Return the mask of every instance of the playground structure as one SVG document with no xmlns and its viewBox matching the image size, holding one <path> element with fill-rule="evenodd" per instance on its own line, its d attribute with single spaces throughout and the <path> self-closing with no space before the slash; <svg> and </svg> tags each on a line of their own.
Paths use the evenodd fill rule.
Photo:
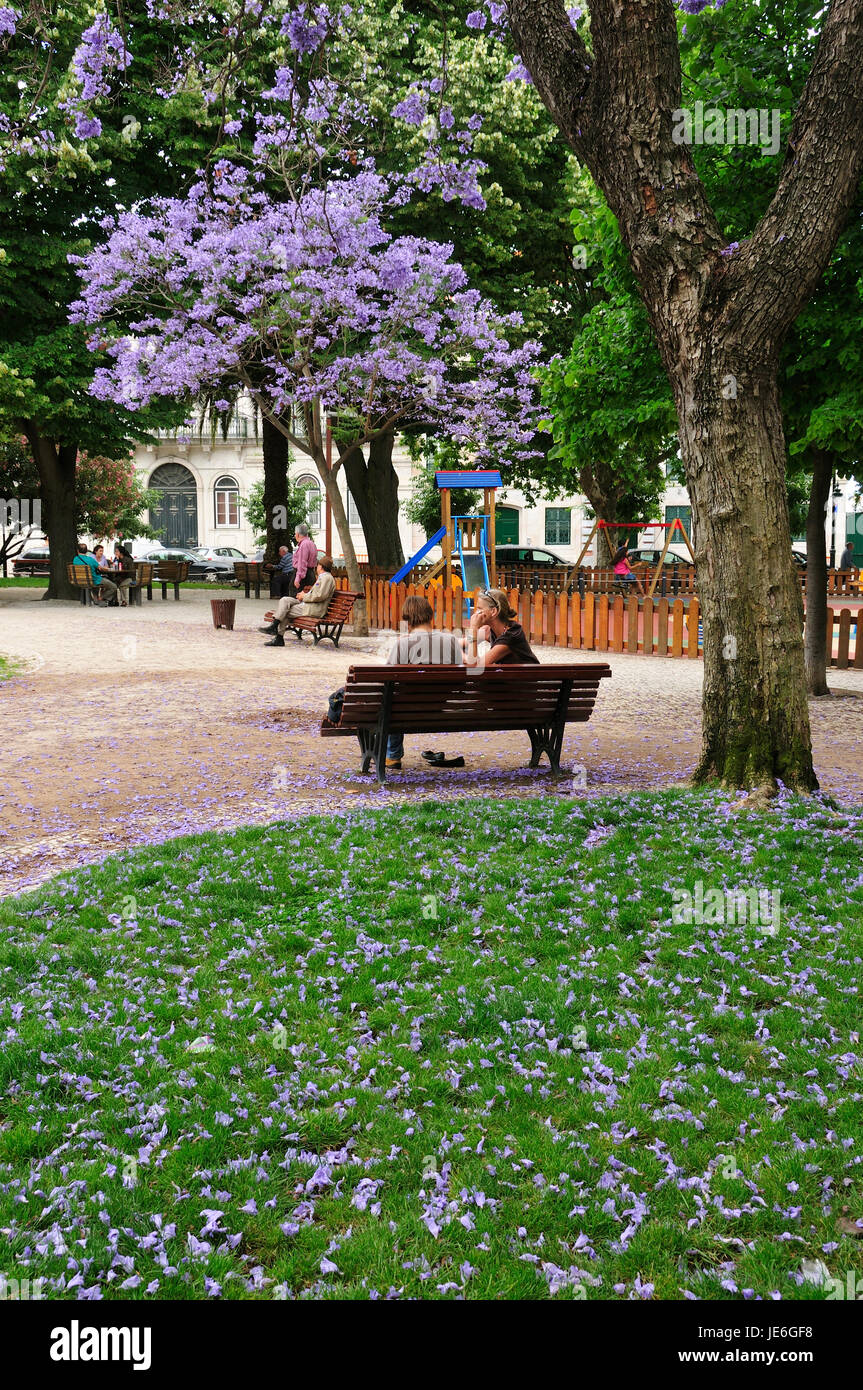
<svg viewBox="0 0 863 1390">
<path fill-rule="evenodd" d="M 688 533 L 679 517 L 670 522 L 650 522 L 610 523 L 600 519 L 596 520 L 571 573 L 577 574 L 583 564 L 583 560 L 599 531 L 613 532 L 624 529 L 634 529 L 638 532 L 665 531 L 665 541 L 646 597 L 653 598 L 673 536 L 678 532 L 685 543 L 694 564 L 695 557 Z M 644 548 L 657 548 L 646 543 Z M 609 543 L 609 549 L 613 552 L 614 548 Z"/>
<path fill-rule="evenodd" d="M 432 582 L 442 573 L 445 588 L 453 586 L 453 560 L 457 557 L 460 565 L 462 586 L 470 612 L 471 602 L 467 596 L 477 589 L 496 587 L 495 540 L 495 492 L 503 486 L 501 472 L 490 470 L 444 471 L 435 473 L 435 484 L 441 494 L 441 527 L 405 564 L 389 581 L 393 584 L 401 583 L 435 546 L 440 545 L 442 556 L 425 578 Z M 453 512 L 451 493 L 456 490 L 483 490 L 483 513 L 457 514 Z"/>
</svg>

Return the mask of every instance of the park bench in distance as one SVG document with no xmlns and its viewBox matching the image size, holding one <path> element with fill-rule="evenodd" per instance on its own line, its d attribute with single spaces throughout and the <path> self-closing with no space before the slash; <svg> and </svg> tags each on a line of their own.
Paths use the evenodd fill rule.
<svg viewBox="0 0 863 1390">
<path fill-rule="evenodd" d="M 263 574 L 263 566 L 260 562 L 235 561 L 234 568 L 234 577 L 238 584 L 243 584 L 246 598 L 250 598 L 250 586 L 254 587 L 256 600 L 260 598 L 261 590 L 261 582 Z"/>
<path fill-rule="evenodd" d="M 187 580 L 190 566 L 190 561 L 159 561 L 156 566 L 153 577 L 154 582 L 161 585 L 163 601 L 167 599 L 167 589 L 169 584 L 173 584 L 175 600 L 179 600 L 179 585 Z"/>
<path fill-rule="evenodd" d="M 390 733 L 416 734 L 455 732 L 526 730 L 531 742 L 530 767 L 537 767 L 544 752 L 548 757 L 553 773 L 560 773 L 560 757 L 565 724 L 590 720 L 601 679 L 612 675 L 609 664 L 583 664 L 573 665 L 500 665 L 479 672 L 474 668 L 447 666 L 404 666 L 350 667 L 347 677 L 341 719 L 337 725 L 325 719 L 320 729 L 323 737 L 354 735 L 359 739 L 363 774 L 374 764 L 379 782 L 385 782 L 387 737 Z"/>
<path fill-rule="evenodd" d="M 82 564 L 71 563 L 67 567 L 67 572 L 70 582 L 81 591 L 81 600 L 84 605 L 94 602 L 93 596 L 99 586 L 96 583 L 90 567 Z M 126 590 L 128 604 L 141 604 L 141 585 L 147 582 L 141 578 L 141 569 L 146 567 L 135 564 L 135 580 Z M 118 575 L 117 571 L 106 571 L 106 577 L 117 584 L 121 579 L 129 577 L 130 571 L 125 571 Z M 152 565 L 149 570 L 152 574 Z"/>
<path fill-rule="evenodd" d="M 70 583 L 81 591 L 81 603 L 86 606 L 94 601 L 93 595 L 98 586 L 90 566 L 84 564 L 68 563 L 67 568 L 67 574 Z"/>
<path fill-rule="evenodd" d="M 330 603 L 325 615 L 319 618 L 298 616 L 288 623 L 286 628 L 295 632 L 299 640 L 302 640 L 303 633 L 307 631 L 312 633 L 315 645 L 325 638 L 329 638 L 337 649 L 343 627 L 350 618 L 354 604 L 358 599 L 364 598 L 364 594 L 345 590 L 337 590 Z"/>
</svg>

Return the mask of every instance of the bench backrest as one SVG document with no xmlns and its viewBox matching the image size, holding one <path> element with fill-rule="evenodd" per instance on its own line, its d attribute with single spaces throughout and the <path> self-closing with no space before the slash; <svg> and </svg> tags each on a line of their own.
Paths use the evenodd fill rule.
<svg viewBox="0 0 863 1390">
<path fill-rule="evenodd" d="M 565 723 L 588 720 L 594 705 L 600 679 L 611 676 L 611 667 L 604 663 L 572 665 L 501 665 L 479 672 L 472 668 L 445 666 L 408 666 L 350 667 L 346 683 L 341 724 L 353 727 L 373 727 L 377 723 L 386 687 L 392 687 L 389 727 L 395 731 L 429 732 L 520 729 L 550 724 L 563 715 Z"/>
<path fill-rule="evenodd" d="M 243 582 L 248 578 L 254 581 L 261 572 L 262 566 L 260 562 L 241 561 L 237 560 L 234 563 L 234 572 L 235 578 Z"/>
<path fill-rule="evenodd" d="M 330 602 L 324 620 L 328 622 L 344 622 L 350 617 L 354 603 L 365 595 L 345 590 L 338 590 Z"/>
<path fill-rule="evenodd" d="M 363 598 L 364 594 L 343 590 L 337 590 L 330 602 L 325 615 L 319 618 L 309 617 L 297 617 L 294 622 L 312 626 L 318 623 L 339 623 L 344 624 L 350 618 L 353 606 L 358 599 Z"/>
<path fill-rule="evenodd" d="M 83 563 L 72 562 L 67 565 L 67 573 L 70 582 L 78 587 L 87 588 L 93 588 L 97 587 L 96 579 L 92 572 L 91 567 Z"/>
<path fill-rule="evenodd" d="M 153 578 L 154 566 L 153 562 L 136 562 L 134 567 L 136 572 L 137 579 L 139 584 L 146 585 L 151 583 Z"/>
<path fill-rule="evenodd" d="M 158 562 L 156 573 L 157 580 L 171 582 L 181 582 L 186 580 L 189 572 L 190 562 L 186 561 L 167 560 Z"/>
</svg>

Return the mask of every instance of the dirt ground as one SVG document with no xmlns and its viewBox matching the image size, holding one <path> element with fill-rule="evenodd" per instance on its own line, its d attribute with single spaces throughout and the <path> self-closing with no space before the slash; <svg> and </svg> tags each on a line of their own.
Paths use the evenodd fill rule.
<svg viewBox="0 0 863 1390">
<path fill-rule="evenodd" d="M 528 740 L 522 733 L 436 736 L 408 740 L 404 769 L 381 787 L 360 772 L 355 740 L 321 740 L 317 733 L 329 692 L 342 683 L 348 665 L 384 657 L 390 638 L 344 636 L 339 650 L 289 637 L 285 649 L 268 648 L 258 629 L 269 601 L 238 598 L 235 631 L 214 630 L 206 591 L 186 590 L 180 601 L 144 600 L 142 607 L 97 611 L 72 602 L 46 604 L 33 589 L 0 589 L 0 652 L 20 664 L 20 673 L 0 686 L 0 716 L 5 757 L 0 828 L 0 893 L 16 892 L 67 868 L 101 859 L 118 850 L 182 834 L 282 820 L 310 811 L 335 812 L 349 807 L 390 805 L 406 799 L 501 795 L 584 795 L 669 786 L 690 776 L 699 749 L 701 663 L 681 659 L 608 655 L 614 678 L 602 683 L 592 721 L 568 729 L 562 763 L 587 766 L 587 791 L 580 791 L 568 777 L 552 781 L 547 768 L 527 770 Z M 863 672 L 836 672 L 830 684 L 838 698 L 811 702 L 817 766 L 823 789 L 844 802 L 863 803 Z M 428 770 L 419 755 L 425 745 L 465 755 L 465 770 Z M 574 654 L 558 649 L 537 649 L 544 662 L 570 661 Z"/>
</svg>

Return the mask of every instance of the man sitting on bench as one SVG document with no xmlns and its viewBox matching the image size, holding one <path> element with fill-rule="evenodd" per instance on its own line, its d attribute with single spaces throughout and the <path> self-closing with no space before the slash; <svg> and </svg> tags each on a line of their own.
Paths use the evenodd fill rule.
<svg viewBox="0 0 863 1390">
<path fill-rule="evenodd" d="M 323 618 L 336 591 L 336 583 L 332 575 L 333 561 L 329 555 L 321 555 L 317 562 L 317 577 L 313 584 L 295 597 L 285 596 L 279 602 L 274 612 L 264 614 L 270 621 L 268 626 L 260 629 L 264 633 L 272 635 L 273 640 L 264 645 L 269 646 L 284 647 L 284 632 L 295 617 Z"/>
<path fill-rule="evenodd" d="M 433 611 L 426 597 L 409 596 L 403 605 L 402 620 L 408 628 L 394 642 L 387 659 L 388 665 L 465 665 L 464 657 L 460 641 L 453 633 L 433 630 Z M 400 771 L 404 754 L 404 736 L 400 732 L 388 736 L 386 767 Z M 427 761 L 440 766 L 464 766 L 464 759 L 444 761 L 442 753 L 428 756 Z"/>
</svg>

